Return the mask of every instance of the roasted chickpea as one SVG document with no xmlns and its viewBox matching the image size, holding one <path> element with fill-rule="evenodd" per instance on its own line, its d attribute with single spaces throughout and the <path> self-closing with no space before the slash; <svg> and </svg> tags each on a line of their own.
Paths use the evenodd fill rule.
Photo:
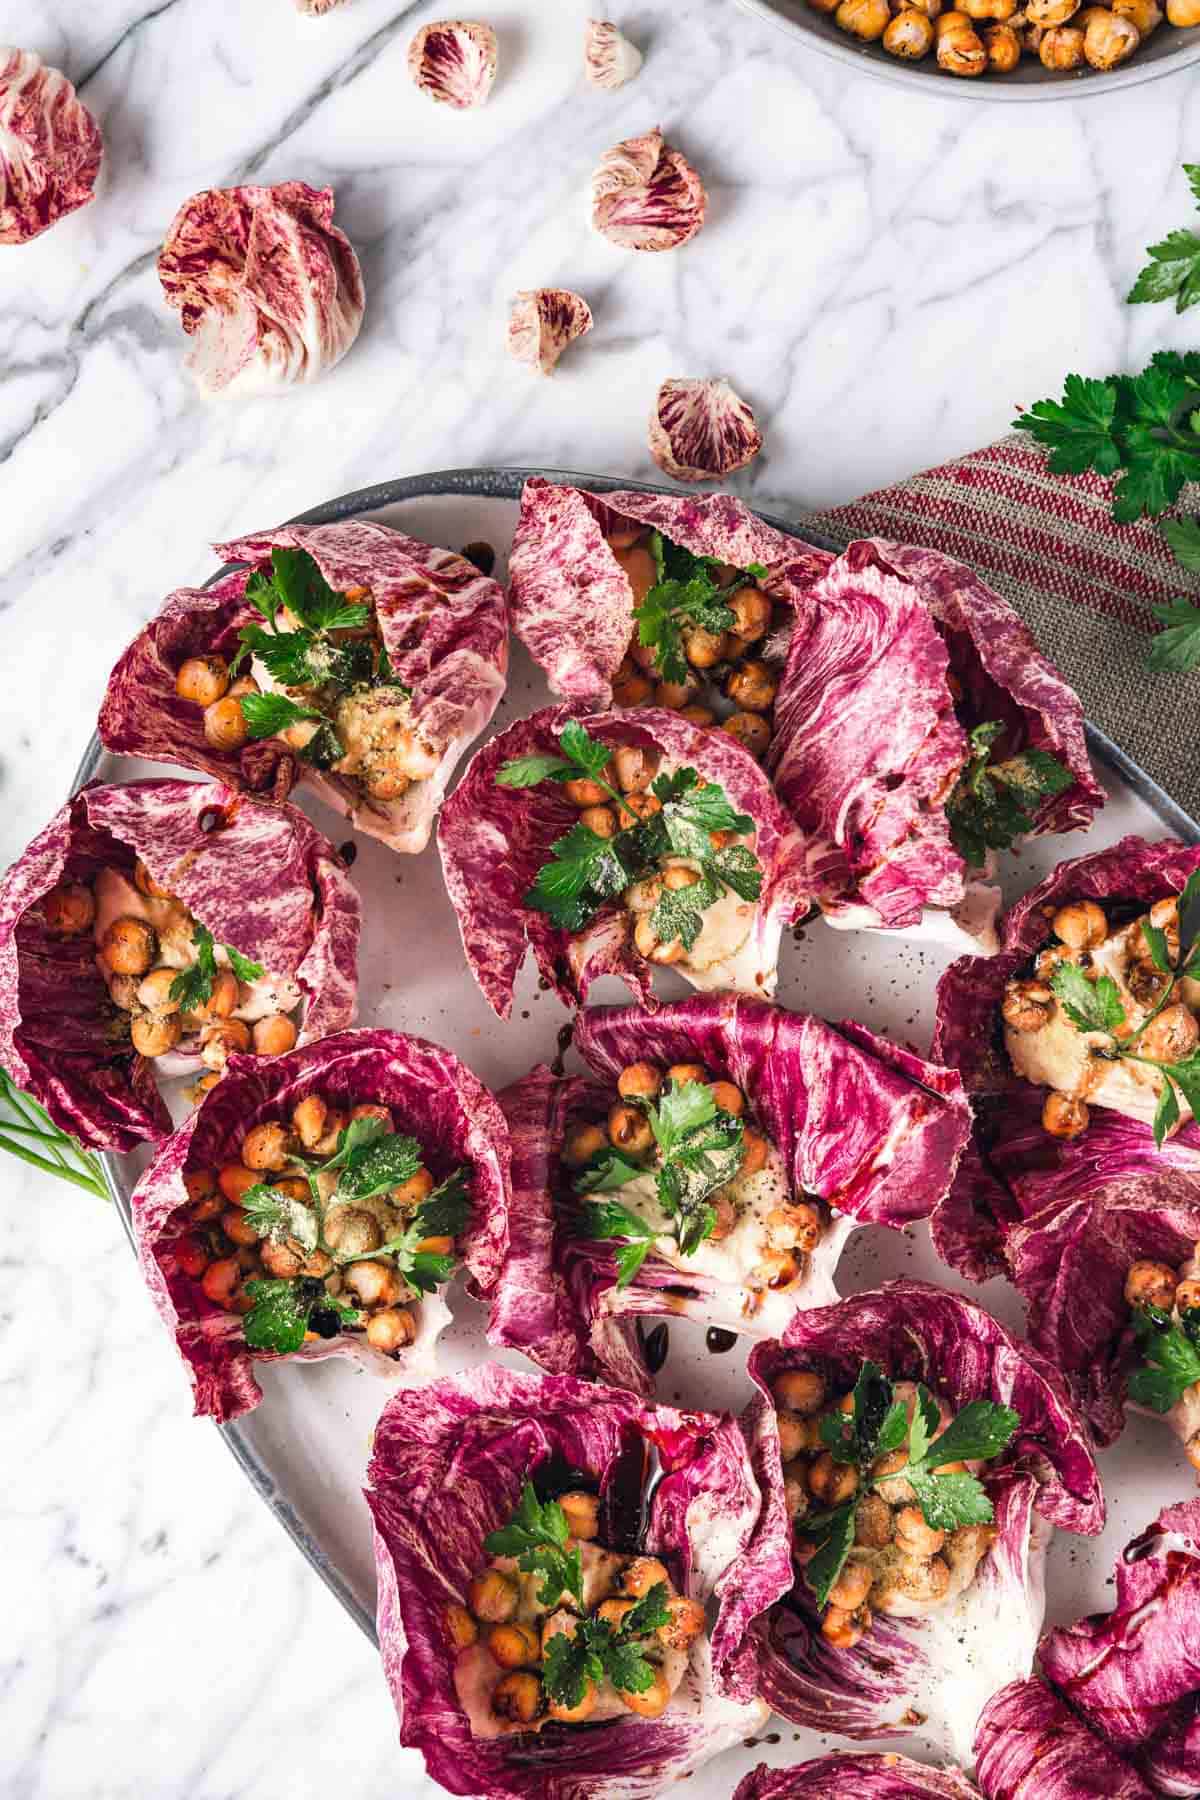
<svg viewBox="0 0 1200 1800">
<path fill-rule="evenodd" d="M 660 1093 L 663 1085 L 662 1071 L 654 1064 L 643 1061 L 628 1065 L 622 1070 L 618 1080 L 618 1091 L 622 1098 L 629 1099 L 639 1098 L 653 1099 Z"/>
<path fill-rule="evenodd" d="M 242 1162 L 246 1167 L 257 1170 L 281 1171 L 289 1162 L 289 1141 L 287 1129 L 280 1121 L 268 1121 L 252 1128 L 243 1139 L 241 1152 Z"/>
<path fill-rule="evenodd" d="M 733 714 L 723 722 L 722 729 L 737 740 L 754 758 L 762 758 L 770 744 L 771 728 L 768 722 L 761 714 L 740 711 Z"/>
<path fill-rule="evenodd" d="M 1175 1302 L 1178 1280 L 1175 1271 L 1165 1264 L 1152 1259 L 1139 1259 L 1132 1264 L 1126 1276 L 1124 1293 L 1127 1303 L 1132 1306 L 1148 1307 L 1170 1311 Z"/>
<path fill-rule="evenodd" d="M 911 7 L 907 7 L 890 20 L 882 39 L 884 49 L 891 54 L 909 60 L 920 60 L 928 54 L 934 43 L 933 21 L 924 13 Z"/>
<path fill-rule="evenodd" d="M 517 1581 L 503 1571 L 492 1568 L 472 1580 L 468 1589 L 467 1602 L 472 1613 L 480 1620 L 491 1623 L 503 1623 L 514 1619 L 518 1607 L 519 1590 Z"/>
<path fill-rule="evenodd" d="M 733 1083 L 725 1080 L 717 1080 L 710 1083 L 710 1092 L 715 1105 L 726 1113 L 740 1118 L 745 1111 L 746 1101 L 742 1090 Z"/>
<path fill-rule="evenodd" d="M 298 1102 L 292 1113 L 292 1127 L 301 1144 L 308 1149 L 313 1148 L 324 1133 L 328 1109 L 325 1103 L 319 1096 L 311 1095 Z"/>
<path fill-rule="evenodd" d="M 665 681 L 658 682 L 653 693 L 653 704 L 671 710 L 680 710 L 691 702 L 698 690 L 695 680 L 690 679 L 681 683 Z"/>
<path fill-rule="evenodd" d="M 806 1451 L 818 1448 L 821 1442 L 815 1419 L 781 1407 L 777 1411 L 776 1424 L 779 1437 L 781 1456 L 784 1461 L 790 1462 Z"/>
<path fill-rule="evenodd" d="M 959 9 L 977 23 L 988 22 L 1007 22 L 1017 11 L 1017 0 L 960 0 Z"/>
<path fill-rule="evenodd" d="M 652 678 L 655 673 L 658 652 L 654 645 L 640 644 L 636 633 L 631 640 L 626 659 L 644 674 Z"/>
<path fill-rule="evenodd" d="M 402 1297 L 402 1283 L 395 1269 L 386 1263 L 374 1260 L 365 1260 L 353 1263 L 343 1271 L 345 1284 L 363 1307 L 392 1306 Z"/>
<path fill-rule="evenodd" d="M 183 1180 L 188 1199 L 194 1205 L 210 1199 L 217 1193 L 217 1179 L 216 1172 L 210 1169 L 184 1172 Z"/>
<path fill-rule="evenodd" d="M 1084 1101 L 1062 1093 L 1050 1092 L 1044 1104 L 1042 1114 L 1043 1128 L 1052 1136 L 1068 1139 L 1081 1135 L 1086 1129 L 1089 1121 L 1089 1109 Z"/>
<path fill-rule="evenodd" d="M 249 731 L 239 698 L 228 695 L 205 707 L 203 718 L 203 728 L 205 739 L 213 748 L 221 750 L 233 750 L 242 748 L 249 740 Z"/>
<path fill-rule="evenodd" d="M 402 1210 L 416 1209 L 429 1197 L 435 1185 L 432 1175 L 427 1168 L 421 1167 L 410 1177 L 390 1190 L 390 1197 L 392 1205 Z"/>
<path fill-rule="evenodd" d="M 590 1541 L 598 1535 L 599 1526 L 598 1522 L 599 1502 L 595 1494 L 582 1490 L 576 1490 L 560 1495 L 559 1504 L 566 1517 L 568 1528 L 572 1537 L 581 1541 Z"/>
<path fill-rule="evenodd" d="M 145 1013 L 135 1017 L 130 1024 L 130 1036 L 133 1047 L 140 1055 L 152 1059 L 166 1054 L 177 1045 L 182 1034 L 182 1022 L 178 1014 Z"/>
<path fill-rule="evenodd" d="M 91 929 L 95 918 L 95 902 L 91 890 L 82 883 L 67 882 L 55 887 L 44 897 L 43 914 L 47 929 L 57 936 L 79 936 Z"/>
<path fill-rule="evenodd" d="M 787 1370 L 775 1378 L 771 1391 L 777 1407 L 786 1408 L 805 1417 L 814 1416 L 820 1412 L 825 1403 L 827 1388 L 824 1378 L 815 1370 Z"/>
<path fill-rule="evenodd" d="M 633 599 L 635 607 L 640 605 L 652 587 L 656 585 L 658 578 L 656 561 L 649 550 L 639 545 L 626 548 L 614 548 L 613 554 L 628 579 L 633 592 Z"/>
<path fill-rule="evenodd" d="M 832 13 L 840 0 L 807 0 L 810 8 L 824 14 Z"/>
<path fill-rule="evenodd" d="M 286 1244 L 268 1239 L 262 1242 L 260 1254 L 263 1267 L 267 1274 L 277 1279 L 291 1279 L 300 1275 L 305 1260 L 299 1251 Z"/>
<path fill-rule="evenodd" d="M 201 1034 L 201 1058 L 207 1067 L 219 1071 L 224 1069 L 230 1055 L 244 1053 L 250 1049 L 251 1035 L 249 1026 L 243 1021 L 231 1018 L 204 1025 Z"/>
<path fill-rule="evenodd" d="M 895 1538 L 898 1549 L 907 1555 L 923 1561 L 935 1556 L 943 1547 L 946 1537 L 945 1531 L 932 1529 L 926 1522 L 919 1507 L 910 1505 L 900 1509 L 895 1518 Z"/>
<path fill-rule="evenodd" d="M 724 602 L 734 614 L 733 632 L 746 643 L 752 643 L 762 638 L 770 628 L 772 608 L 771 599 L 760 588 L 753 586 L 741 586 L 725 597 Z"/>
<path fill-rule="evenodd" d="M 1175 1294 L 1175 1304 L 1181 1314 L 1200 1309 L 1200 1280 L 1190 1278 L 1180 1281 Z"/>
<path fill-rule="evenodd" d="M 798 1250 L 810 1255 L 816 1248 L 823 1233 L 823 1220 L 818 1210 L 809 1203 L 801 1202 L 773 1209 L 767 1214 L 765 1222 L 768 1241 L 773 1248 L 784 1250 Z"/>
<path fill-rule="evenodd" d="M 311 1205 L 311 1194 L 307 1181 L 298 1176 L 286 1177 L 277 1177 L 269 1183 L 274 1189 L 290 1198 L 307 1205 Z"/>
<path fill-rule="evenodd" d="M 276 1013 L 265 1017 L 255 1022 L 252 1031 L 253 1046 L 256 1054 L 267 1056 L 274 1056 L 286 1053 L 294 1047 L 298 1034 L 296 1024 L 284 1014 Z"/>
<path fill-rule="evenodd" d="M 1178 28 L 1188 29 L 1200 24 L 1200 0 L 1167 0 L 1166 13 L 1169 22 Z"/>
<path fill-rule="evenodd" d="M 653 1131 L 645 1112 L 639 1108 L 625 1103 L 619 1103 L 611 1108 L 606 1122 L 611 1143 L 619 1149 L 632 1155 L 638 1155 L 650 1149 L 654 1141 Z"/>
<path fill-rule="evenodd" d="M 693 725 L 703 729 L 711 728 L 716 722 L 716 715 L 710 708 L 702 705 L 693 704 L 685 706 L 679 709 L 679 716 Z"/>
<path fill-rule="evenodd" d="M 882 36 L 891 14 L 886 0 L 842 0 L 834 14 L 835 22 L 840 29 L 865 41 L 874 41 Z"/>
<path fill-rule="evenodd" d="M 450 1603 L 445 1608 L 443 1618 L 445 1633 L 448 1641 L 453 1649 L 460 1650 L 468 1647 L 478 1640 L 478 1626 L 465 1607 L 457 1603 Z"/>
<path fill-rule="evenodd" d="M 1041 982 L 1015 979 L 1007 982 L 1001 1008 L 1001 1015 L 1006 1025 L 1020 1033 L 1038 1031 L 1048 1022 L 1054 1007 L 1053 989 Z"/>
<path fill-rule="evenodd" d="M 217 1182 L 221 1192 L 228 1201 L 238 1205 L 249 1188 L 257 1184 L 261 1180 L 260 1174 L 240 1163 L 231 1163 L 221 1167 L 218 1173 Z"/>
<path fill-rule="evenodd" d="M 758 1172 L 767 1164 L 769 1147 L 767 1140 L 761 1133 L 748 1128 L 743 1131 L 743 1153 L 739 1173 L 744 1177 Z"/>
<path fill-rule="evenodd" d="M 1164 15 L 1163 11 L 1157 0 L 1113 0 L 1112 10 L 1115 16 L 1125 17 L 1134 24 L 1143 40 L 1150 36 L 1162 22 Z"/>
<path fill-rule="evenodd" d="M 640 1599 L 656 1585 L 662 1584 L 670 1588 L 670 1578 L 665 1565 L 660 1559 L 648 1556 L 640 1556 L 634 1558 L 625 1568 L 620 1579 L 620 1586 L 624 1594 Z"/>
<path fill-rule="evenodd" d="M 1021 54 L 1021 41 L 1016 31 L 1008 23 L 994 23 L 985 27 L 981 35 L 986 49 L 989 68 L 999 74 L 1009 73 L 1019 65 Z"/>
<path fill-rule="evenodd" d="M 541 1680 L 531 1672 L 522 1670 L 512 1672 L 502 1678 L 493 1691 L 491 1699 L 492 1710 L 498 1717 L 517 1724 L 531 1724 L 540 1717 L 546 1706 Z"/>
<path fill-rule="evenodd" d="M 239 985 L 231 970 L 223 968 L 217 971 L 209 999 L 192 1008 L 192 1016 L 200 1020 L 217 1020 L 229 1018 L 238 1004 Z"/>
<path fill-rule="evenodd" d="M 366 1256 L 380 1247 L 382 1240 L 381 1227 L 372 1213 L 346 1204 L 337 1204 L 329 1209 L 325 1222 L 325 1238 L 331 1248 L 349 1256 Z"/>
<path fill-rule="evenodd" d="M 1141 1053 L 1154 1060 L 1169 1063 L 1178 1061 L 1190 1055 L 1200 1040 L 1200 1029 L 1195 1016 L 1187 1007 L 1179 1002 L 1166 1006 L 1147 1026 L 1140 1038 Z"/>
<path fill-rule="evenodd" d="M 653 1678 L 649 1687 L 639 1693 L 617 1689 L 618 1697 L 627 1709 L 639 1716 L 651 1718 L 659 1717 L 666 1710 L 671 1698 L 671 1687 L 665 1673 L 661 1667 L 654 1669 Z"/>
<path fill-rule="evenodd" d="M 663 803 L 652 793 L 634 793 L 624 796 L 622 805 L 618 810 L 618 819 L 622 829 L 628 829 L 637 822 L 645 820 L 661 812 Z"/>
<path fill-rule="evenodd" d="M 603 1128 L 595 1124 L 575 1124 L 566 1134 L 562 1156 L 562 1160 L 570 1167 L 580 1168 L 608 1146 L 608 1138 Z"/>
<path fill-rule="evenodd" d="M 368 1321 L 365 1335 L 370 1346 L 384 1353 L 393 1353 L 413 1343 L 416 1337 L 416 1324 L 413 1313 L 406 1308 L 390 1308 L 372 1314 Z"/>
<path fill-rule="evenodd" d="M 749 660 L 731 672 L 725 686 L 726 694 L 740 710 L 758 713 L 767 711 L 775 701 L 778 684 L 767 665 L 760 660 Z"/>
<path fill-rule="evenodd" d="M 865 1619 L 836 1606 L 830 1606 L 822 1619 L 821 1631 L 824 1638 L 836 1648 L 843 1649 L 853 1648 L 860 1642 L 869 1619 L 869 1613 Z"/>
<path fill-rule="evenodd" d="M 164 1014 L 175 1012 L 179 1007 L 179 1001 L 173 997 L 171 992 L 179 972 L 171 968 L 163 966 L 151 970 L 141 981 L 136 992 L 137 1003 L 149 1011 Z"/>
<path fill-rule="evenodd" d="M 635 914 L 646 914 L 652 912 L 657 905 L 662 893 L 661 877 L 654 876 L 633 884 L 625 891 L 622 897 L 626 907 Z"/>
<path fill-rule="evenodd" d="M 202 1275 L 202 1287 L 206 1297 L 218 1305 L 227 1305 L 240 1285 L 242 1272 L 235 1257 L 224 1257 L 211 1262 Z"/>
<path fill-rule="evenodd" d="M 855 1543 L 860 1546 L 873 1549 L 882 1548 L 892 1541 L 894 1527 L 893 1511 L 880 1495 L 872 1494 L 864 1497 L 859 1503 L 855 1516 Z"/>
<path fill-rule="evenodd" d="M 202 1276 L 211 1259 L 204 1245 L 198 1237 L 188 1234 L 177 1240 L 174 1250 L 176 1263 L 181 1272 L 191 1278 L 196 1279 Z"/>
<path fill-rule="evenodd" d="M 616 783 L 624 793 L 646 792 L 657 775 L 660 761 L 659 753 L 655 750 L 636 746 L 621 746 L 614 752 L 613 761 Z"/>
<path fill-rule="evenodd" d="M 944 0 L 908 0 L 908 5 L 914 10 L 920 11 L 932 20 L 942 12 Z"/>
<path fill-rule="evenodd" d="M 585 809 L 580 815 L 579 823 L 587 829 L 604 839 L 612 838 L 617 834 L 619 827 L 616 813 L 611 806 L 598 806 Z"/>
<path fill-rule="evenodd" d="M 1073 950 L 1080 951 L 1098 946 L 1108 935 L 1108 923 L 1103 909 L 1093 901 L 1083 901 L 1069 904 L 1057 910 L 1053 916 L 1051 924 L 1056 937 Z M 1073 4 L 1063 17 L 1069 17 L 1077 8 Z M 1048 24 L 1058 24 L 1060 19 L 1039 21 Z M 1066 0 L 1055 0 L 1056 4 L 1066 4 Z"/>
<path fill-rule="evenodd" d="M 1077 28 L 1069 26 L 1058 26 L 1048 29 L 1039 47 L 1039 57 L 1044 67 L 1054 70 L 1067 70 L 1080 67 L 1084 60 L 1084 33 Z"/>
<path fill-rule="evenodd" d="M 659 965 L 672 965 L 684 959 L 685 951 L 682 941 L 676 938 L 665 943 L 660 940 L 647 914 L 643 914 L 637 917 L 634 933 L 634 945 L 638 952 L 649 961 Z"/>
<path fill-rule="evenodd" d="M 832 1507 L 840 1505 L 854 1495 L 858 1486 L 858 1472 L 852 1465 L 836 1463 L 830 1451 L 824 1451 L 813 1461 L 808 1473 L 808 1481 L 810 1492 L 825 1504 Z"/>
<path fill-rule="evenodd" d="M 966 78 L 972 78 L 982 74 L 987 64 L 987 54 L 983 43 L 966 14 L 959 11 L 942 13 L 935 23 L 936 53 L 938 65 L 946 72 Z"/>
<path fill-rule="evenodd" d="M 873 1575 L 870 1565 L 861 1561 L 848 1561 L 834 1585 L 829 1592 L 829 1604 L 849 1612 L 854 1612 L 866 1601 L 872 1585 Z"/>
<path fill-rule="evenodd" d="M 653 682 L 638 673 L 621 680 L 614 679 L 612 690 L 613 704 L 620 708 L 632 708 L 644 705 L 648 702 L 653 692 Z"/>
<path fill-rule="evenodd" d="M 709 668 L 723 660 L 725 648 L 725 634 L 712 632 L 700 627 L 685 628 L 682 634 L 685 655 L 688 662 L 695 668 Z"/>
<path fill-rule="evenodd" d="M 539 1662 L 541 1653 L 540 1633 L 527 1623 L 515 1622 L 492 1625 L 486 1633 L 485 1640 L 487 1648 L 494 1661 L 503 1668 L 514 1669 L 532 1666 Z"/>
<path fill-rule="evenodd" d="M 567 1723 L 581 1723 L 590 1717 L 595 1709 L 598 1697 L 597 1690 L 593 1682 L 587 1679 L 581 1700 L 574 1707 L 550 1698 L 547 1709 L 549 1716 L 556 1720 Z"/>
<path fill-rule="evenodd" d="M 567 799 L 581 811 L 608 802 L 609 796 L 605 789 L 596 781 L 582 778 L 562 783 L 562 791 Z"/>
<path fill-rule="evenodd" d="M 176 676 L 175 688 L 178 697 L 205 707 L 223 698 L 228 691 L 230 683 L 228 665 L 219 655 L 190 657 L 181 664 Z"/>
<path fill-rule="evenodd" d="M 100 946 L 100 953 L 108 968 L 119 974 L 145 975 L 153 964 L 158 948 L 156 934 L 150 924 L 143 920 L 128 916 L 115 919 L 103 934 Z"/>
<path fill-rule="evenodd" d="M 876 1459 L 871 1466 L 872 1477 L 878 1484 L 878 1496 L 890 1506 L 897 1506 L 915 1500 L 915 1493 L 911 1484 L 901 1472 L 908 1466 L 909 1458 L 907 1450 L 898 1448 Z"/>
<path fill-rule="evenodd" d="M 674 1595 L 667 1601 L 667 1608 L 670 1615 L 668 1622 L 656 1629 L 657 1641 L 669 1649 L 686 1650 L 693 1640 L 703 1631 L 705 1624 L 705 1608 L 698 1602 L 683 1595 Z"/>
</svg>

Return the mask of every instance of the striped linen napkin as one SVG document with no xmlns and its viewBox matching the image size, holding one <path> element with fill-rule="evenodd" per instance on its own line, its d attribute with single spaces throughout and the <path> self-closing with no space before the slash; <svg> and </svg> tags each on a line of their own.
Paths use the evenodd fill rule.
<svg viewBox="0 0 1200 1800">
<path fill-rule="evenodd" d="M 875 536 L 937 549 L 970 565 L 1014 606 L 1079 693 L 1088 717 L 1195 819 L 1200 820 L 1200 672 L 1184 675 L 1157 673 L 1146 668 L 1148 636 L 1158 625 L 1149 609 L 1183 595 L 1200 597 L 1200 580 L 1178 566 L 1154 521 L 1121 526 L 1110 515 L 1112 481 L 1094 474 L 1063 476 L 1050 473 L 1044 451 L 1017 432 L 989 446 L 833 509 L 803 515 L 801 521 L 840 541 Z M 1200 490 L 1188 489 L 1180 501 L 1180 512 L 1200 511 Z"/>
</svg>

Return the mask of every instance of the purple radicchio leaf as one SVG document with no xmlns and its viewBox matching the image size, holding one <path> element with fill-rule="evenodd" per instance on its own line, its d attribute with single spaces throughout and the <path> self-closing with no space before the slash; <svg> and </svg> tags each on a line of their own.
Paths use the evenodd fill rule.
<svg viewBox="0 0 1200 1800">
<path fill-rule="evenodd" d="M 509 1147 L 503 1115 L 490 1092 L 452 1053 L 419 1038 L 390 1030 L 343 1031 L 275 1058 L 231 1056 L 227 1072 L 190 1119 L 161 1149 L 133 1191 L 132 1212 L 140 1265 L 157 1310 L 172 1335 L 193 1384 L 196 1413 L 226 1420 L 252 1409 L 261 1398 L 252 1363 L 279 1358 L 246 1347 L 239 1318 L 216 1307 L 177 1263 L 175 1247 L 188 1222 L 185 1175 L 239 1160 L 243 1137 L 256 1123 L 288 1116 L 299 1100 L 314 1092 L 344 1110 L 365 1103 L 389 1106 L 398 1132 L 414 1136 L 435 1182 L 466 1166 L 473 1211 L 464 1239 L 466 1266 L 475 1289 L 485 1293 L 497 1278 L 507 1247 Z M 370 1348 L 360 1333 L 308 1342 L 295 1355 L 309 1361 L 337 1354 L 349 1355 L 384 1374 L 425 1375 L 432 1371 L 435 1339 L 450 1317 L 444 1301 L 435 1293 L 417 1301 L 418 1340 L 394 1360 Z"/>
<path fill-rule="evenodd" d="M 103 153 L 102 136 L 94 118 L 78 97 L 74 85 L 58 70 L 48 66 L 33 51 L 0 48 L 0 246 L 29 242 L 70 213 L 92 201 Z"/>
<path fill-rule="evenodd" d="M 788 1578 L 778 1559 L 763 1561 L 755 1545 L 762 1500 L 745 1445 L 734 1419 L 647 1405 L 628 1392 L 554 1376 L 535 1376 L 488 1365 L 390 1400 L 376 1430 L 367 1497 L 373 1516 L 379 1589 L 378 1630 L 385 1671 L 400 1716 L 402 1744 L 421 1751 L 431 1776 L 454 1794 L 519 1800 L 646 1800 L 752 1732 L 766 1720 L 766 1709 L 755 1696 L 757 1670 L 745 1627 L 778 1596 Z M 708 1605 L 716 1624 L 693 1643 L 687 1675 L 661 1718 L 600 1721 L 583 1730 L 548 1721 L 537 1734 L 475 1736 L 455 1683 L 455 1655 L 444 1629 L 445 1607 L 462 1599 L 484 1560 L 483 1537 L 510 1517 L 525 1479 L 553 1464 L 587 1472 L 601 1494 L 601 1543 L 618 1550 L 642 1550 L 662 1557 L 680 1591 Z M 642 1512 L 643 1529 L 627 1535 Z"/>
<path fill-rule="evenodd" d="M 359 900 L 332 846 L 293 807 L 263 808 L 219 784 L 158 780 L 109 785 L 90 784 L 67 803 L 0 881 L 0 1060 L 15 1082 L 43 1104 L 57 1124 L 92 1149 L 126 1152 L 142 1141 L 161 1141 L 172 1128 L 155 1083 L 154 1064 L 133 1051 L 96 965 L 93 934 L 63 938 L 47 931 L 41 902 L 60 881 L 89 881 L 106 866 L 130 876 L 139 857 L 159 884 L 173 892 L 220 943 L 231 943 L 274 977 L 294 979 L 305 998 L 300 1043 L 346 1027 L 354 1016 L 360 916 Z"/>
<path fill-rule="evenodd" d="M 926 1800 L 978 1800 L 978 1790 L 959 1770 L 934 1769 L 897 1754 L 891 1753 L 836 1754 L 816 1759 L 791 1768 L 771 1768 L 763 1764 L 746 1776 L 733 1793 L 732 1800 L 851 1800 Z"/>
</svg>

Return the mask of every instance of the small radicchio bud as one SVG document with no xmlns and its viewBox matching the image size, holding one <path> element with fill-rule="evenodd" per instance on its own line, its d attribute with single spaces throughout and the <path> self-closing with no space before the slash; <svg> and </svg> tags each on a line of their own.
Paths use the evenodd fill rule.
<svg viewBox="0 0 1200 1800">
<path fill-rule="evenodd" d="M 704 223 L 707 197 L 699 175 L 679 152 L 665 144 L 660 128 L 622 142 L 605 153 L 592 178 L 592 221 L 595 229 L 619 247 L 641 251 L 666 251 L 680 246 L 694 237 Z"/>
<path fill-rule="evenodd" d="M 413 40 L 408 53 L 409 72 L 415 84 L 433 100 L 462 111 L 487 102 L 497 71 L 497 38 L 490 24 L 470 21 L 453 20 L 432 23 L 421 28 Z"/>
<path fill-rule="evenodd" d="M 167 303 L 179 311 L 184 329 L 194 340 L 186 364 L 200 389 L 207 393 L 261 393 L 315 380 L 339 362 L 357 338 L 366 300 L 357 256 L 345 235 L 333 225 L 334 194 L 295 182 L 204 191 L 186 202 L 171 224 L 157 266 Z"/>
<path fill-rule="evenodd" d="M 345 4 L 345 0 L 295 0 L 295 6 L 300 13 L 310 16 L 322 16 Z"/>
<path fill-rule="evenodd" d="M 642 52 L 623 35 L 613 22 L 588 19 L 585 29 L 585 73 L 590 85 L 607 90 L 615 90 L 637 75 L 643 64 Z"/>
<path fill-rule="evenodd" d="M 0 244 L 24 244 L 91 200 L 103 153 L 101 133 L 89 110 L 78 100 L 75 88 L 60 71 L 46 66 L 35 53 L 0 47 Z"/>
<path fill-rule="evenodd" d="M 542 288 L 518 292 L 512 304 L 508 333 L 508 350 L 514 359 L 539 371 L 544 375 L 550 375 L 563 352 L 574 340 L 590 330 L 593 324 L 591 311 L 584 298 L 569 290 L 554 288 Z"/>
<path fill-rule="evenodd" d="M 702 481 L 720 478 L 747 465 L 758 453 L 764 443 L 751 408 L 741 399 L 725 379 L 694 380 L 669 378 L 660 388 L 649 424 L 649 447 L 654 460 L 665 473 L 680 481 Z"/>
</svg>

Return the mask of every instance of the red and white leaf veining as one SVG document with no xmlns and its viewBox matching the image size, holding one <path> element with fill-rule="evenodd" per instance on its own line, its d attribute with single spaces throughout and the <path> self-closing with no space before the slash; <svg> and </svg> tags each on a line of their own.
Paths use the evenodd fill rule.
<svg viewBox="0 0 1200 1800">
<path fill-rule="evenodd" d="M 649 423 L 648 442 L 653 459 L 664 472 L 680 481 L 702 481 L 722 477 L 747 465 L 758 453 L 764 443 L 752 410 L 724 378 L 701 380 L 670 378 L 661 385 Z"/>
<path fill-rule="evenodd" d="M 590 307 L 583 298 L 570 290 L 555 288 L 540 288 L 517 293 L 512 304 L 508 332 L 508 350 L 513 358 L 547 375 L 551 374 L 565 349 L 577 338 L 591 330 L 593 323 Z"/>
<path fill-rule="evenodd" d="M 0 48 L 0 245 L 25 243 L 91 200 L 103 153 L 101 134 L 95 120 L 77 96 L 75 88 L 61 72 L 45 65 L 34 52 Z"/>
<path fill-rule="evenodd" d="M 430 23 L 418 32 L 409 49 L 408 66 L 414 83 L 433 100 L 461 111 L 486 103 L 496 76 L 498 55 L 496 35 L 489 24 L 474 21 L 453 20 Z"/>
<path fill-rule="evenodd" d="M 588 19 L 585 28 L 585 73 L 590 85 L 607 90 L 616 90 L 638 74 L 644 61 L 641 51 L 610 21 Z"/>
<path fill-rule="evenodd" d="M 592 177 L 592 221 L 595 229 L 619 247 L 642 251 L 665 251 L 679 247 L 694 237 L 704 223 L 708 195 L 698 174 L 681 154 L 666 144 L 659 127 L 640 136 L 623 141 L 606 152 Z"/>
</svg>

